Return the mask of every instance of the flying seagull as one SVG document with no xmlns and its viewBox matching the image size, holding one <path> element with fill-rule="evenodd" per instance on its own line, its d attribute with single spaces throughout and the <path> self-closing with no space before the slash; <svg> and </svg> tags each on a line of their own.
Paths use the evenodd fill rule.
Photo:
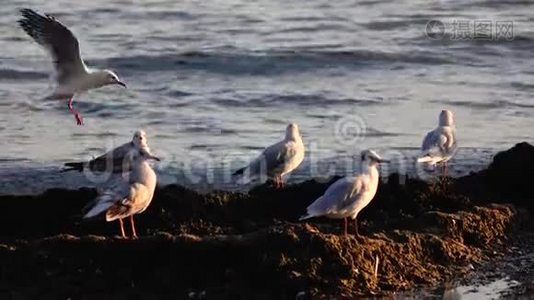
<svg viewBox="0 0 534 300">
<path fill-rule="evenodd" d="M 151 159 L 159 161 L 159 158 L 155 157 L 146 149 L 141 149 L 134 155 L 132 170 L 129 177 L 129 182 L 122 182 L 110 189 L 104 191 L 93 201 L 87 205 L 83 210 L 85 214 L 83 218 L 93 218 L 105 212 L 105 219 L 109 222 L 119 219 L 121 234 L 122 238 L 127 238 L 124 229 L 123 219 L 129 217 L 131 226 L 132 238 L 136 239 L 137 235 L 134 222 L 134 215 L 141 213 L 149 206 L 152 200 L 157 181 L 156 174 L 146 160 Z"/>
<path fill-rule="evenodd" d="M 135 153 L 142 148 L 150 150 L 147 143 L 146 133 L 142 130 L 139 130 L 135 132 L 131 141 L 120 146 L 102 155 L 87 162 L 69 162 L 64 164 L 66 168 L 62 170 L 63 172 L 68 171 L 77 171 L 82 172 L 85 170 L 89 170 L 99 172 L 123 173 L 131 170 L 132 161 Z"/>
<path fill-rule="evenodd" d="M 446 175 L 447 169 L 447 162 L 452 158 L 456 151 L 458 146 L 456 136 L 456 131 L 453 113 L 448 110 L 442 110 L 439 116 L 439 123 L 437 128 L 427 133 L 423 141 L 421 149 L 421 153 L 417 159 L 417 163 L 422 163 L 433 167 L 438 164 L 443 164 L 443 174 Z"/>
<path fill-rule="evenodd" d="M 247 166 L 238 170 L 233 173 L 234 176 L 242 175 L 246 175 L 250 178 L 256 178 L 266 174 L 269 178 L 274 178 L 276 188 L 280 188 L 284 186 L 283 176 L 290 173 L 300 165 L 304 158 L 305 150 L 303 142 L 299 132 L 298 126 L 294 123 L 290 123 L 286 128 L 286 134 L 284 140 L 281 141 L 268 147 L 255 159 Z"/>
<path fill-rule="evenodd" d="M 20 10 L 22 17 L 18 22 L 25 32 L 49 52 L 53 60 L 55 71 L 56 88 L 52 94 L 44 99 L 55 99 L 68 100 L 68 107 L 70 111 L 74 116 L 78 125 L 83 125 L 83 119 L 80 113 L 74 109 L 72 104 L 74 96 L 85 91 L 107 85 L 116 84 L 127 87 L 118 77 L 115 73 L 109 70 L 101 70 L 88 68 L 82 59 L 80 53 L 78 40 L 70 30 L 52 16 L 45 14 L 44 16 L 30 9 L 25 8 Z"/>
<path fill-rule="evenodd" d="M 315 217 L 323 216 L 334 219 L 344 219 L 344 233 L 347 237 L 348 227 L 348 218 L 354 219 L 354 226 L 355 234 L 358 235 L 357 218 L 358 213 L 369 204 L 376 194 L 379 180 L 378 164 L 389 161 L 382 159 L 375 151 L 369 150 L 361 152 L 361 161 L 362 167 L 361 173 L 355 176 L 345 177 L 338 180 L 328 187 L 324 194 L 307 207 L 307 213 L 298 220 L 303 220 Z"/>
</svg>

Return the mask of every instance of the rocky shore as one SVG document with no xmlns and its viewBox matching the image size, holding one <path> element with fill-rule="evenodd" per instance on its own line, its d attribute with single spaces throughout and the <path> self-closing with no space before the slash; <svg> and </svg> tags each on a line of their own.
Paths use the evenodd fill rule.
<svg viewBox="0 0 534 300">
<path fill-rule="evenodd" d="M 464 278 L 519 244 L 527 251 L 533 251 L 531 243 L 517 243 L 534 230 L 531 216 L 534 211 L 534 147 L 522 142 L 506 152 L 498 153 L 486 170 L 455 179 L 442 177 L 429 182 L 393 174 L 381 183 L 376 198 L 359 216 L 361 237 L 343 237 L 340 221 L 317 219 L 307 223 L 297 221 L 307 205 L 323 193 L 329 184 L 310 180 L 278 191 L 267 185 L 258 186 L 247 194 L 215 191 L 207 194 L 201 194 L 177 185 L 166 186 L 157 190 L 152 206 L 135 220 L 141 237 L 138 241 L 117 239 L 118 224 L 99 221 L 81 222 L 80 209 L 97 194 L 93 189 L 67 190 L 50 190 L 38 196 L 0 196 L 0 298 L 16 299 L 43 296 L 50 298 L 100 298 L 105 295 L 115 298 L 146 297 L 167 297 L 191 299 L 298 299 L 329 297 L 348 298 L 356 296 L 384 295 L 425 286 L 435 287 Z M 528 289 L 530 283 L 528 275 L 522 284 Z"/>
</svg>

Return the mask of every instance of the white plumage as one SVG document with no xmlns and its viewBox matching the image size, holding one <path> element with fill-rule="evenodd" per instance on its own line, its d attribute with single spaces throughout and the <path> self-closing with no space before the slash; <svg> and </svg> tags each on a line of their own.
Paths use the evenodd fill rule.
<svg viewBox="0 0 534 300">
<path fill-rule="evenodd" d="M 148 207 L 152 200 L 156 185 L 156 174 L 146 160 L 151 159 L 160 160 L 154 156 L 146 148 L 141 148 L 135 156 L 132 165 L 132 170 L 130 174 L 128 182 L 122 182 L 111 188 L 104 191 L 92 202 L 86 206 L 84 218 L 91 218 L 99 215 L 105 213 L 106 221 L 120 220 L 121 233 L 124 238 L 125 236 L 122 219 L 130 217 L 133 238 L 137 238 L 133 217 L 136 214 L 142 213 Z"/>
<path fill-rule="evenodd" d="M 55 70 L 56 88 L 52 95 L 45 98 L 50 99 L 58 99 L 69 100 L 68 105 L 70 110 L 74 115 L 77 121 L 78 125 L 83 125 L 83 119 L 79 113 L 72 108 L 73 96 L 91 89 L 111 84 L 116 84 L 126 87 L 124 83 L 120 81 L 117 75 L 109 70 L 89 69 L 81 58 L 78 40 L 70 30 L 50 15 L 41 15 L 30 9 L 21 9 L 22 18 L 18 22 L 25 32 L 33 38 L 36 42 L 47 50 L 52 57 Z"/>
<path fill-rule="evenodd" d="M 370 203 L 376 194 L 379 180 L 378 164 L 382 162 L 388 162 L 371 150 L 362 151 L 361 157 L 362 161 L 362 168 L 361 173 L 355 176 L 348 176 L 338 180 L 328 187 L 324 194 L 307 207 L 307 214 L 301 217 L 300 220 L 304 220 L 310 218 L 324 216 L 329 218 L 345 220 L 345 236 L 347 233 L 347 218 L 353 219 L 356 233 L 358 235 L 356 219 L 359 212 Z"/>
<path fill-rule="evenodd" d="M 426 164 L 430 166 L 434 166 L 441 163 L 446 164 L 446 162 L 450 160 L 456 152 L 458 145 L 456 137 L 456 131 L 453 113 L 447 109 L 440 112 L 438 127 L 427 133 L 423 141 L 421 149 L 421 153 L 418 158 L 417 162 Z"/>
<path fill-rule="evenodd" d="M 257 178 L 266 175 L 267 177 L 274 178 L 276 186 L 279 187 L 283 186 L 283 177 L 297 168 L 302 162 L 304 158 L 305 150 L 303 142 L 297 124 L 292 123 L 287 126 L 285 138 L 281 141 L 268 147 L 255 159 L 246 167 L 243 168 L 236 171 L 233 175 L 243 175 L 251 179 Z"/>
</svg>

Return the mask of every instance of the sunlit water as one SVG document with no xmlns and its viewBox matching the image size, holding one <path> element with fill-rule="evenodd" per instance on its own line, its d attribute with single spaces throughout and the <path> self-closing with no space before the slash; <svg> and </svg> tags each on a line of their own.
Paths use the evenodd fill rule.
<svg viewBox="0 0 534 300">
<path fill-rule="evenodd" d="M 408 292 L 401 292 L 385 299 L 405 300 L 406 299 L 431 299 L 454 300 L 467 300 L 490 299 L 500 299 L 513 288 L 519 285 L 519 282 L 513 280 L 508 277 L 504 277 L 491 281 L 483 283 L 475 283 L 467 285 L 461 285 L 443 290 L 437 291 L 431 289 L 410 291 Z M 528 295 L 520 296 L 516 295 L 514 299 L 531 299 Z"/>
<path fill-rule="evenodd" d="M 265 146 L 282 138 L 286 124 L 291 121 L 300 125 L 304 140 L 309 149 L 305 163 L 293 181 L 323 174 L 327 171 L 310 172 L 315 163 L 342 165 L 336 173 L 351 172 L 344 161 L 365 148 L 373 148 L 384 154 L 409 160 L 415 153 L 425 132 L 435 127 L 440 109 L 447 108 L 455 111 L 461 148 L 450 172 L 457 175 L 479 169 L 489 162 L 494 153 L 523 140 L 532 142 L 534 100 L 534 3 L 526 1 L 265 1 L 128 1 L 118 0 L 77 2 L 76 1 L 8 1 L 0 6 L 0 136 L 2 151 L 0 155 L 1 193 L 34 191 L 50 186 L 74 187 L 88 184 L 87 176 L 65 176 L 57 172 L 64 162 L 87 159 L 128 140 L 136 129 L 143 128 L 148 132 L 150 145 L 165 160 L 156 167 L 164 180 L 218 187 L 226 185 L 219 170 L 232 170 L 253 157 Z M 72 29 L 81 41 L 82 54 L 90 65 L 114 69 L 128 85 L 129 89 L 107 87 L 79 96 L 75 104 L 85 117 L 86 126 L 76 126 L 64 103 L 38 100 L 49 92 L 48 75 L 50 68 L 48 57 L 17 25 L 18 11 L 22 6 L 53 14 Z M 456 40 L 448 26 L 443 39 L 433 40 L 424 35 L 428 20 L 440 20 L 450 25 L 456 20 L 480 20 L 513 23 L 514 40 L 510 41 Z M 197 183 L 186 175 L 195 172 L 201 174 Z M 411 163 L 400 163 L 402 170 L 411 170 Z"/>
</svg>

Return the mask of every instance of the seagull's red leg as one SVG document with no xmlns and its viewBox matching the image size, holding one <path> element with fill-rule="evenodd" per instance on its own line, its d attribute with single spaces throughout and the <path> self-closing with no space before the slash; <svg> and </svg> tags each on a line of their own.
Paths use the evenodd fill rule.
<svg viewBox="0 0 534 300">
<path fill-rule="evenodd" d="M 77 125 L 83 125 L 83 118 L 79 112 L 74 109 L 72 104 L 73 102 L 74 95 L 72 96 L 71 96 L 68 102 L 68 107 L 71 113 L 74 115 L 77 122 Z"/>
<path fill-rule="evenodd" d="M 448 166 L 446 161 L 443 166 L 443 176 L 446 177 L 448 172 Z"/>
<path fill-rule="evenodd" d="M 132 233 L 132 237 L 133 239 L 137 239 L 138 237 L 136 233 L 134 221 L 134 218 L 132 214 L 130 217 L 131 227 Z"/>
<path fill-rule="evenodd" d="M 119 219 L 120 226 L 121 232 L 121 234 L 122 238 L 126 238 L 126 235 L 125 234 L 123 221 L 120 217 Z"/>
<path fill-rule="evenodd" d="M 346 218 L 344 218 L 344 234 L 346 238 L 348 234 L 348 219 Z"/>
<path fill-rule="evenodd" d="M 280 187 L 280 183 L 279 178 L 276 174 L 274 177 L 274 181 L 275 189 L 279 189 Z"/>
<path fill-rule="evenodd" d="M 283 176 L 277 176 L 278 184 L 278 189 L 282 189 L 284 187 L 284 183 L 282 177 Z"/>
<path fill-rule="evenodd" d="M 358 227 L 357 220 L 355 217 L 354 222 L 354 224 L 355 236 L 359 236 Z"/>
</svg>

